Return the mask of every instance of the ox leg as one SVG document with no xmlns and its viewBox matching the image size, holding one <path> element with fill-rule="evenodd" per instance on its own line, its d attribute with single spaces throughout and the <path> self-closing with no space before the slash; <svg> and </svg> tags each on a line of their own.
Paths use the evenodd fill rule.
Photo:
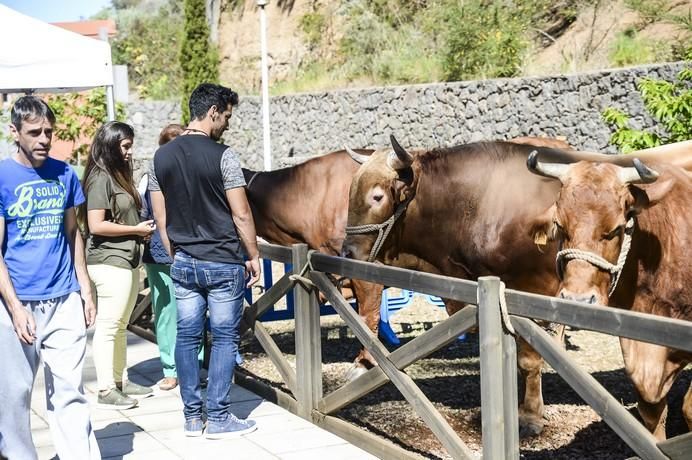
<svg viewBox="0 0 692 460">
<path fill-rule="evenodd" d="M 382 295 L 383 286 L 381 285 L 354 279 L 352 282 L 352 288 L 358 303 L 359 314 L 363 319 L 369 329 L 377 336 L 380 317 L 380 306 Z M 347 373 L 346 378 L 349 380 L 353 380 L 377 364 L 375 360 L 367 349 L 362 348 L 355 360 L 353 365 Z"/>
<path fill-rule="evenodd" d="M 465 303 L 447 299 L 443 299 L 443 301 L 445 305 L 446 312 L 447 312 L 449 316 L 451 316 L 462 309 L 468 304 Z"/>
<path fill-rule="evenodd" d="M 692 431 L 692 382 L 691 382 L 683 401 L 683 408 L 682 406 L 683 415 L 686 421 L 689 431 Z"/>
<path fill-rule="evenodd" d="M 541 433 L 544 427 L 544 403 L 542 393 L 542 373 L 543 359 L 524 339 L 519 337 L 517 340 L 518 344 L 518 366 L 522 377 L 521 381 L 524 393 L 523 398 L 523 402 L 520 406 L 519 413 L 520 437 L 536 436 Z"/>
<path fill-rule="evenodd" d="M 685 366 L 686 362 L 674 361 L 669 360 L 671 350 L 662 346 L 621 338 L 620 340 L 626 371 L 634 385 L 638 396 L 638 411 L 646 428 L 660 441 L 666 440 L 666 421 L 668 409 L 667 400 L 667 395 L 672 385 Z M 684 402 L 690 404 L 689 390 Z M 683 403 L 683 412 L 685 409 L 685 403 Z"/>
<path fill-rule="evenodd" d="M 653 434 L 658 441 L 662 441 L 666 439 L 666 422 L 668 410 L 667 400 L 664 398 L 655 402 L 646 401 L 638 390 L 638 411 L 646 428 Z"/>
</svg>

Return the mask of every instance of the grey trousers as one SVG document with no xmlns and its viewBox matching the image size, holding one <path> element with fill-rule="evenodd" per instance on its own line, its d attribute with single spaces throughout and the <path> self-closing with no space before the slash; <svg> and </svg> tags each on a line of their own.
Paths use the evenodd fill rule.
<svg viewBox="0 0 692 460">
<path fill-rule="evenodd" d="M 32 345 L 23 344 L 16 335 L 9 313 L 0 300 L 0 455 L 13 460 L 37 460 L 37 455 L 31 435 L 30 418 L 31 393 L 38 366 L 43 358 L 46 387 L 47 416 L 55 449 L 61 460 L 92 460 L 101 458 L 91 424 L 88 404 L 84 396 L 82 384 L 82 372 L 86 348 L 86 332 L 82 304 L 79 294 L 75 292 L 55 299 L 26 302 L 24 307 L 32 311 L 36 324 L 36 339 Z"/>
</svg>

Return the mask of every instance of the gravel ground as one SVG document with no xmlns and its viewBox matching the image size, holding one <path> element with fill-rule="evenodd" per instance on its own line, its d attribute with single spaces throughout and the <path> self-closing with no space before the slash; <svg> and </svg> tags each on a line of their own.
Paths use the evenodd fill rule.
<svg viewBox="0 0 692 460">
<path fill-rule="evenodd" d="M 624 459 L 634 456 L 633 452 L 567 384 L 547 365 L 543 375 L 546 427 L 540 436 L 521 440 L 522 459 Z M 473 451 L 480 452 L 480 402 L 478 336 L 470 333 L 465 343 L 458 341 L 407 368 L 407 372 Z M 388 384 L 343 409 L 336 415 L 423 456 L 434 459 L 450 458 L 441 444 L 392 384 Z M 631 384 L 625 375 L 617 338 L 593 332 L 570 330 L 567 334 L 567 349 L 570 356 L 581 366 L 589 372 L 632 412 L 636 414 L 636 405 Z M 323 386 L 325 394 L 344 384 L 344 376 L 361 345 L 337 316 L 322 317 Z M 446 318 L 445 310 L 416 297 L 412 305 L 394 314 L 390 323 L 404 344 Z M 243 340 L 241 350 L 245 359 L 242 368 L 273 386 L 288 392 L 275 368 L 255 339 L 250 336 Z M 669 395 L 668 435 L 673 436 L 687 431 L 680 409 L 685 390 L 691 382 L 692 370 L 689 366 L 673 387 Z M 294 327 L 292 320 L 263 323 L 289 361 L 295 364 Z"/>
</svg>

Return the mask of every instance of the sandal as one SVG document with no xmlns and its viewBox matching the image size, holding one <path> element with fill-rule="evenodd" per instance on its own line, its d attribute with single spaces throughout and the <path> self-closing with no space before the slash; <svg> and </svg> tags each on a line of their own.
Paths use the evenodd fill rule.
<svg viewBox="0 0 692 460">
<path fill-rule="evenodd" d="M 165 377 L 159 381 L 158 384 L 159 389 L 166 391 L 171 390 L 177 387 L 178 385 L 177 378 L 175 377 Z"/>
</svg>

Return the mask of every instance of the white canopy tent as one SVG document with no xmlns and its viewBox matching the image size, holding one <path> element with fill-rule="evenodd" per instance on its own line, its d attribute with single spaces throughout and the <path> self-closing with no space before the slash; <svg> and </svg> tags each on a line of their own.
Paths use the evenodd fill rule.
<svg viewBox="0 0 692 460">
<path fill-rule="evenodd" d="M 113 72 L 110 45 L 106 42 L 83 36 L 25 15 L 0 4 L 0 83 L 0 93 L 13 93 L 33 91 L 40 92 L 72 92 L 103 86 L 107 88 L 108 118 L 112 121 L 115 117 L 113 91 Z"/>
</svg>

